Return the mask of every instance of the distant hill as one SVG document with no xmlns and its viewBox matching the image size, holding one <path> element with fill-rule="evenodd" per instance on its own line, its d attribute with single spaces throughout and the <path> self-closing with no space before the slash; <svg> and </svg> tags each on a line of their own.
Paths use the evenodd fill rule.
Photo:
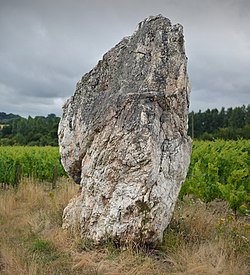
<svg viewBox="0 0 250 275">
<path fill-rule="evenodd" d="M 0 124 L 7 124 L 12 120 L 18 118 L 22 118 L 18 115 L 12 114 L 13 113 L 7 114 L 4 112 L 0 112 Z"/>
</svg>

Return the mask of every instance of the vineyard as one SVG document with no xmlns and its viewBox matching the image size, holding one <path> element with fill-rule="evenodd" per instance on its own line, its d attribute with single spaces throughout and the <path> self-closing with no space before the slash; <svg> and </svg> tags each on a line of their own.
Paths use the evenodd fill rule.
<svg viewBox="0 0 250 275">
<path fill-rule="evenodd" d="M 224 141 L 220 139 L 215 141 L 194 141 L 191 161 L 189 171 L 180 193 L 181 200 L 187 195 L 191 195 L 205 202 L 209 202 L 215 199 L 221 199 L 227 202 L 232 210 L 247 214 L 249 213 L 250 171 L 250 140 Z M 18 178 L 22 178 L 27 177 L 52 182 L 55 176 L 55 168 L 58 177 L 67 176 L 60 162 L 60 155 L 57 147 L 23 147 L 21 146 L 7 147 L 2 146 L 0 149 L 0 183 L 15 185 Z"/>
<path fill-rule="evenodd" d="M 66 174 L 60 162 L 60 158 L 59 151 L 57 147 L 33 147 L 13 146 L 15 147 L 7 146 L 0 146 L 0 183 L 3 183 L 12 185 L 16 184 L 18 178 L 22 178 L 26 177 L 52 182 L 55 176 L 55 170 L 58 177 L 65 176 Z"/>
<path fill-rule="evenodd" d="M 250 190 L 250 140 L 243 140 L 231 141 L 218 140 L 214 141 L 195 141 L 193 144 L 193 149 L 191 161 L 188 174 L 185 182 L 181 189 L 180 198 L 191 194 L 205 202 L 209 202 L 215 199 L 221 199 L 228 202 L 230 208 L 234 210 L 236 215 L 237 210 L 242 213 L 249 214 L 249 206 L 250 198 L 249 194 Z"/>
</svg>

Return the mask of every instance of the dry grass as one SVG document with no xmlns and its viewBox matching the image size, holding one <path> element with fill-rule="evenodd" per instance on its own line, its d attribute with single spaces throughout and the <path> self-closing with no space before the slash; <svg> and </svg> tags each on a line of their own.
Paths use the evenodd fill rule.
<svg viewBox="0 0 250 275">
<path fill-rule="evenodd" d="M 61 179 L 56 190 L 51 191 L 48 185 L 27 180 L 23 181 L 18 189 L 0 190 L 0 273 L 4 275 L 62 274 L 117 275 L 128 274 L 132 275 L 163 274 L 238 274 L 249 274 L 249 222 L 246 217 L 241 217 L 238 221 L 234 221 L 233 217 L 223 202 L 214 202 L 208 205 L 189 199 L 185 202 L 179 202 L 170 225 L 166 231 L 163 243 L 155 250 L 142 250 L 129 247 L 125 250 L 116 248 L 111 242 L 101 247 L 94 247 L 90 242 L 71 236 L 61 229 L 61 222 L 62 212 L 69 200 L 76 194 L 78 187 L 67 179 Z"/>
<path fill-rule="evenodd" d="M 165 234 L 165 239 L 162 245 L 161 249 L 167 252 L 174 264 L 173 271 L 171 274 L 226 274 L 249 274 L 249 255 L 250 249 L 249 244 L 249 222 L 246 216 L 237 221 L 234 220 L 234 217 L 227 208 L 224 202 L 214 202 L 209 204 L 205 204 L 199 201 L 190 203 L 178 203 L 172 221 Z"/>
</svg>

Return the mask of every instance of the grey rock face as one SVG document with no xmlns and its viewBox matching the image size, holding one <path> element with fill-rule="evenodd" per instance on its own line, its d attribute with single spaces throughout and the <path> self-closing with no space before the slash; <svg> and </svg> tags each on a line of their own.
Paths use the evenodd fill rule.
<svg viewBox="0 0 250 275">
<path fill-rule="evenodd" d="M 189 164 L 191 152 L 191 140 L 187 135 L 189 96 L 189 87 L 184 46 L 183 29 L 181 25 L 171 25 L 170 19 L 160 16 L 150 17 L 141 22 L 132 36 L 124 38 L 121 42 L 105 54 L 100 62 L 77 83 L 75 94 L 66 103 L 63 108 L 63 114 L 59 127 L 59 140 L 62 162 L 68 174 L 82 187 L 81 194 L 70 202 L 64 211 L 63 222 L 63 227 L 73 229 L 80 226 L 81 236 L 99 242 L 110 237 L 116 238 L 122 242 L 154 243 L 162 239 L 163 233 L 170 220 L 180 188 L 185 178 Z"/>
</svg>

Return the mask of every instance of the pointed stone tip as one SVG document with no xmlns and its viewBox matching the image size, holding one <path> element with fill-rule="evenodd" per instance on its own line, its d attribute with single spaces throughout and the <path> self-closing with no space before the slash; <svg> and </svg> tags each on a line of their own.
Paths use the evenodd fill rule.
<svg viewBox="0 0 250 275">
<path fill-rule="evenodd" d="M 150 16 L 146 18 L 138 24 L 136 29 L 135 32 L 136 32 L 142 28 L 142 27 L 151 22 L 160 19 L 166 22 L 167 24 L 167 25 L 171 26 L 172 24 L 171 25 L 171 20 L 161 14 L 157 14 L 159 15 L 151 16 Z"/>
<path fill-rule="evenodd" d="M 144 21 L 149 22 L 149 21 L 153 21 L 159 19 L 161 19 L 166 20 L 166 19 L 170 21 L 170 20 L 161 14 L 157 14 L 159 15 L 151 16 L 147 17 Z"/>
</svg>

